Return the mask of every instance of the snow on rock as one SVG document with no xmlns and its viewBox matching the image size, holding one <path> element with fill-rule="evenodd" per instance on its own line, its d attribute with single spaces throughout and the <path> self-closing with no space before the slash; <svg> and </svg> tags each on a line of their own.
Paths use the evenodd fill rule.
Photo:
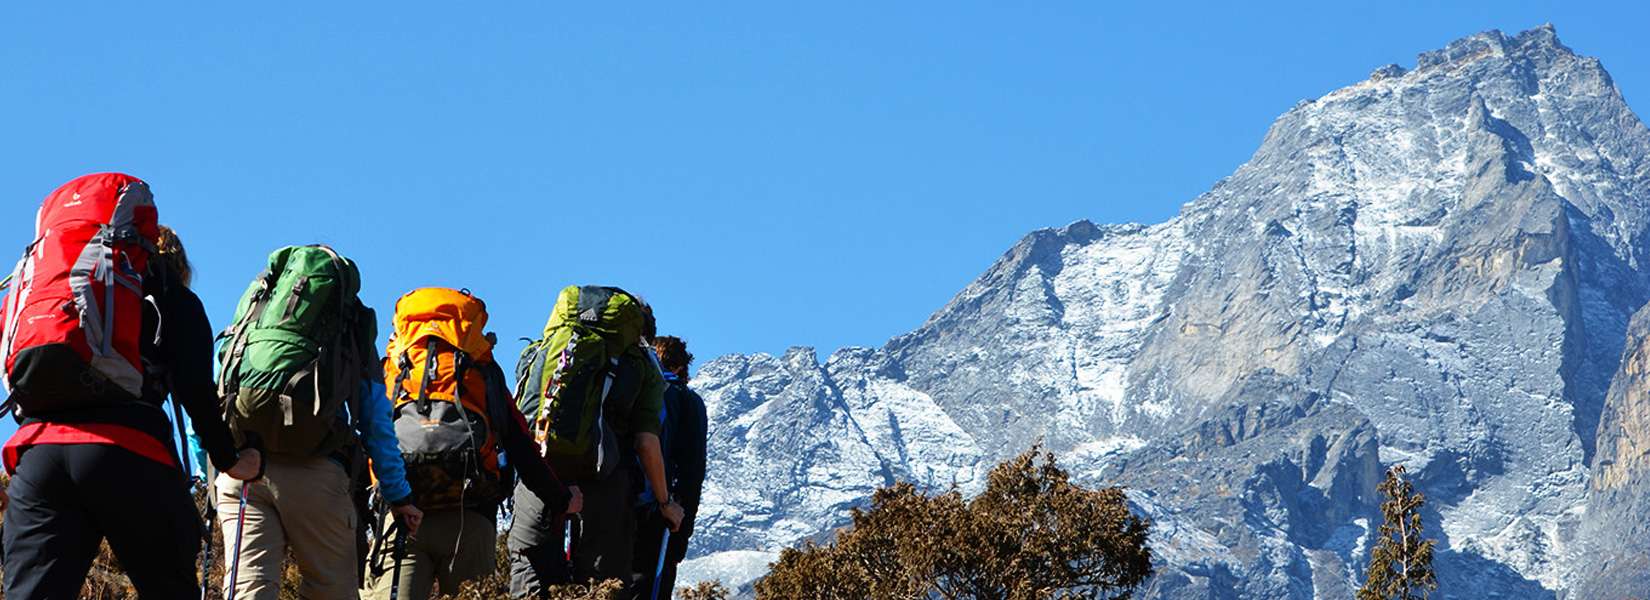
<svg viewBox="0 0 1650 600">
<path fill-rule="evenodd" d="M 777 553 L 754 551 L 724 551 L 681 562 L 678 566 L 676 586 L 691 588 L 702 582 L 713 582 L 721 584 L 731 591 L 742 592 L 749 596 L 753 582 L 766 574 L 769 567 L 778 557 Z"/>
<path fill-rule="evenodd" d="M 1030 234 L 920 327 L 878 349 L 844 348 L 822 364 L 811 350 L 716 359 L 694 380 L 712 409 L 711 476 L 693 556 L 767 551 L 830 534 L 878 485 L 911 480 L 928 489 L 978 490 L 991 465 L 1041 440 L 1084 482 L 1127 485 L 1137 506 L 1156 519 L 1162 569 L 1147 598 L 1349 598 L 1375 525 L 1373 486 L 1383 463 L 1404 462 L 1429 500 L 1428 528 L 1439 536 L 1440 598 L 1555 598 L 1579 585 L 1587 551 L 1577 539 L 1587 515 L 1589 467 L 1631 315 L 1650 299 L 1650 133 L 1626 105 L 1599 61 L 1573 53 L 1545 26 L 1512 37 L 1492 30 L 1421 55 L 1414 69 L 1382 67 L 1369 79 L 1298 105 L 1276 121 L 1251 159 L 1168 222 L 1155 225 L 1096 225 L 1085 221 Z"/>
</svg>

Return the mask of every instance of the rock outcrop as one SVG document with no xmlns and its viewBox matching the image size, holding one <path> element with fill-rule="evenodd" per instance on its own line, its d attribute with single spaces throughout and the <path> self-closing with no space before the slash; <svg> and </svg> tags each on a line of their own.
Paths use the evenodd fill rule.
<svg viewBox="0 0 1650 600">
<path fill-rule="evenodd" d="M 1350 598 L 1373 527 L 1372 479 L 1383 465 L 1404 464 L 1429 499 L 1428 527 L 1438 536 L 1442 598 L 1550 598 L 1578 588 L 1591 560 L 1580 540 L 1590 511 L 1636 510 L 1641 467 L 1643 395 L 1617 375 L 1630 316 L 1650 299 L 1646 236 L 1650 206 L 1650 133 L 1631 111 L 1598 60 L 1575 54 L 1545 26 L 1514 36 L 1488 31 L 1421 55 L 1413 69 L 1383 67 L 1368 79 L 1295 107 L 1277 120 L 1251 159 L 1168 222 L 1150 226 L 1077 224 L 1030 234 L 918 329 L 876 349 L 844 349 L 821 364 L 813 352 L 723 357 L 705 366 L 695 382 L 712 406 L 712 478 L 694 550 L 699 557 L 736 550 L 753 562 L 786 545 L 828 533 L 878 485 L 902 479 L 933 489 L 975 490 L 989 466 L 1041 440 L 1093 484 L 1127 483 L 1143 509 L 1158 517 L 1164 563 L 1151 598 Z M 1636 377 L 1631 353 L 1623 377 Z"/>
</svg>

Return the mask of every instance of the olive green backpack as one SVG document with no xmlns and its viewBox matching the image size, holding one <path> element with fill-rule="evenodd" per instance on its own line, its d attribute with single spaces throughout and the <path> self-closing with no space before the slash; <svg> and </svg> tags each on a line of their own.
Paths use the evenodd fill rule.
<svg viewBox="0 0 1650 600">
<path fill-rule="evenodd" d="M 275 455 L 298 457 L 325 456 L 354 441 L 354 432 L 339 412 L 348 406 L 348 415 L 358 415 L 362 379 L 377 379 L 380 365 L 375 356 L 376 321 L 373 311 L 359 302 L 360 276 L 356 264 L 323 245 L 283 247 L 270 255 L 267 269 L 253 281 L 238 304 L 233 324 L 219 336 L 219 392 L 225 406 L 226 419 L 235 435 L 244 442 L 249 432 L 261 438 L 265 451 Z"/>
<path fill-rule="evenodd" d="M 618 466 L 620 455 L 617 436 L 607 420 L 609 414 L 628 415 L 631 406 L 612 406 L 611 402 L 635 403 L 635 393 L 613 394 L 621 358 L 638 347 L 648 317 L 644 303 L 620 288 L 596 286 L 570 286 L 561 291 L 540 340 L 534 341 L 523 351 L 517 366 L 517 405 L 528 419 L 547 461 L 561 477 L 574 480 L 604 479 Z"/>
</svg>

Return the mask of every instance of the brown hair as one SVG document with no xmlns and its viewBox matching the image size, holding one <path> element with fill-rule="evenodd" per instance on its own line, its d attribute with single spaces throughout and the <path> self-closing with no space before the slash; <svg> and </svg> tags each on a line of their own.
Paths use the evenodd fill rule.
<svg viewBox="0 0 1650 600">
<path fill-rule="evenodd" d="M 156 251 L 153 259 L 162 263 L 176 274 L 185 287 L 191 286 L 192 278 L 192 267 L 183 244 L 175 231 L 168 226 L 160 225 L 156 246 Z"/>
<path fill-rule="evenodd" d="M 688 377 L 688 370 L 695 357 L 688 351 L 686 342 L 678 337 L 670 336 L 663 336 L 652 339 L 653 346 L 664 369 L 673 373 L 685 381 Z"/>
</svg>

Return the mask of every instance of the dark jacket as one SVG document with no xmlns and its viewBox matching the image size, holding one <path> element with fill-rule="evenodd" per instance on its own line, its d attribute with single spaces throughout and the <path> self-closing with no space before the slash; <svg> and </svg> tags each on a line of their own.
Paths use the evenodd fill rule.
<svg viewBox="0 0 1650 600">
<path fill-rule="evenodd" d="M 501 368 L 494 362 L 489 364 L 488 380 L 491 387 L 489 393 L 488 416 L 499 444 L 516 475 L 522 484 L 540 498 L 552 514 L 564 513 L 572 497 L 566 485 L 543 460 L 539 459 L 540 452 L 526 421 L 513 399 Z"/>
<path fill-rule="evenodd" d="M 663 442 L 665 446 L 665 468 L 672 494 L 684 510 L 685 514 L 682 530 L 678 535 L 684 542 L 691 533 L 693 521 L 699 508 L 706 466 L 708 419 L 703 399 L 675 376 L 667 373 L 668 386 L 664 395 L 665 419 Z"/>
</svg>

